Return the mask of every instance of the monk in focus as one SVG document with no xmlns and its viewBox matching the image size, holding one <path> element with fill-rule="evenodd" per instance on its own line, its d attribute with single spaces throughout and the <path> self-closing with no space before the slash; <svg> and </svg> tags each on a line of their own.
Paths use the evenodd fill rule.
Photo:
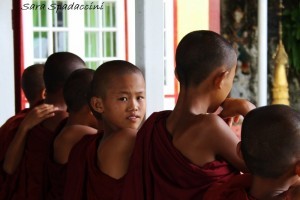
<svg viewBox="0 0 300 200">
<path fill-rule="evenodd" d="M 231 89 L 236 68 L 237 56 L 232 46 L 218 34 L 211 31 L 195 31 L 186 35 L 179 44 L 176 51 L 176 76 L 180 83 L 180 91 L 178 100 L 173 111 L 163 111 L 152 114 L 145 122 L 137 134 L 137 139 L 122 192 L 121 199 L 131 200 L 184 199 L 201 199 L 208 188 L 216 182 L 224 182 L 241 171 L 247 171 L 244 162 L 236 153 L 236 146 L 239 140 L 222 118 L 214 113 L 221 105 L 223 109 L 220 115 L 224 117 L 239 115 L 245 115 L 255 106 L 249 102 L 239 99 L 226 99 Z"/>
</svg>

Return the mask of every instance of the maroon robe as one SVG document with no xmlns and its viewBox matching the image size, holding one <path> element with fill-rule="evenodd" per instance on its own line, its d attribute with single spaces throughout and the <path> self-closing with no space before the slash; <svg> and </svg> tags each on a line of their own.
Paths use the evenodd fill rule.
<svg viewBox="0 0 300 200">
<path fill-rule="evenodd" d="M 172 111 L 162 111 L 151 115 L 146 121 L 137 134 L 136 144 L 132 156 L 127 174 L 125 178 L 124 187 L 120 198 L 123 200 L 145 200 L 182 199 L 194 199 L 201 200 L 206 190 L 213 184 L 217 182 L 225 182 L 231 177 L 238 173 L 238 172 L 228 165 L 225 161 L 217 160 L 206 164 L 202 167 L 196 165 L 191 162 L 185 157 L 173 146 L 171 137 L 166 128 L 166 119 Z"/>
<path fill-rule="evenodd" d="M 54 151 L 53 146 L 54 140 L 55 138 L 61 131 L 64 127 L 68 120 L 68 118 L 65 118 L 59 125 L 57 129 L 56 128 L 56 132 L 55 136 L 52 141 L 51 144 L 49 152 L 49 157 L 47 158 L 45 170 L 46 172 L 46 177 L 45 179 L 46 183 L 44 183 L 45 187 L 45 199 L 48 200 L 62 200 L 63 198 L 64 187 L 66 175 L 67 163 L 65 164 L 60 164 L 54 161 L 53 156 Z"/>
<path fill-rule="evenodd" d="M 251 200 L 255 200 L 256 199 L 248 195 L 247 191 L 250 189 L 252 181 L 252 175 L 248 174 L 241 174 L 243 175 L 238 175 L 233 177 L 227 182 L 223 184 L 218 184 L 214 186 L 213 186 L 208 190 L 204 196 L 203 200 Z"/>
<path fill-rule="evenodd" d="M 19 113 L 9 119 L 1 126 L 0 131 L 0 184 L 0 199 L 10 199 L 10 198 L 14 192 L 16 184 L 17 184 L 17 178 L 19 173 L 19 169 L 17 169 L 15 173 L 13 175 L 9 175 L 4 172 L 3 167 L 6 152 L 15 135 L 18 130 L 19 126 L 26 115 L 29 111 L 31 109 L 24 109 Z"/>
<path fill-rule="evenodd" d="M 17 170 L 18 173 L 15 173 L 14 176 L 16 176 L 17 184 L 15 188 L 13 193 L 9 199 L 14 200 L 24 199 L 35 200 L 44 200 L 45 198 L 48 184 L 47 177 L 47 160 L 48 160 L 51 147 L 54 138 L 60 130 L 66 120 L 63 120 L 59 126 L 58 126 L 56 131 L 52 131 L 44 127 L 40 124 L 34 127 L 28 132 L 27 141 L 25 147 L 23 156 Z"/>
<path fill-rule="evenodd" d="M 102 138 L 102 134 L 98 134 L 94 135 L 86 135 L 75 145 L 70 154 L 69 159 L 67 171 L 67 176 L 65 186 L 64 199 L 67 200 L 71 199 L 74 200 L 79 200 L 83 199 L 94 200 L 98 199 L 105 200 L 109 200 L 114 199 L 119 195 L 115 195 L 120 192 L 123 181 L 123 179 L 116 180 L 103 173 L 98 169 L 97 164 L 97 150 L 99 142 Z"/>
<path fill-rule="evenodd" d="M 54 161 L 51 156 L 48 161 L 47 164 L 47 181 L 46 190 L 47 188 L 46 195 L 46 200 L 61 200 L 63 199 L 63 195 L 65 183 L 65 179 L 66 175 L 67 164 L 59 164 Z"/>
<path fill-rule="evenodd" d="M 209 189 L 205 194 L 203 200 L 259 200 L 249 194 L 249 192 L 251 188 L 253 177 L 251 174 L 242 174 L 232 177 L 228 182 L 220 184 L 216 184 Z M 293 191 L 294 187 L 290 187 L 290 189 L 281 193 L 271 199 L 284 200 L 294 200 L 299 199 L 299 195 L 293 196 Z"/>
<path fill-rule="evenodd" d="M 36 200 L 45 199 L 45 191 L 46 189 L 44 184 L 47 183 L 46 174 L 46 166 L 47 160 L 49 156 L 50 151 L 52 142 L 55 136 L 55 132 L 51 131 L 52 130 L 47 129 L 39 124 L 31 130 L 27 138 L 26 150 L 23 161 L 27 162 L 26 163 L 26 169 L 27 179 L 26 192 L 30 195 L 30 199 Z"/>
</svg>

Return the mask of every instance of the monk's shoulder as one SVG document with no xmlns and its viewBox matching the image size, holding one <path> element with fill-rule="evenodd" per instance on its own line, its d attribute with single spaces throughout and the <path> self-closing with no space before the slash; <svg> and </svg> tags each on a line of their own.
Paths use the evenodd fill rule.
<svg viewBox="0 0 300 200">
<path fill-rule="evenodd" d="M 199 133 L 200 132 L 206 133 L 209 132 L 213 131 L 214 132 L 218 130 L 223 128 L 226 124 L 222 118 L 215 114 L 203 114 L 196 116 L 192 123 L 191 121 L 190 127 L 192 127 L 193 132 Z"/>
<path fill-rule="evenodd" d="M 55 140 L 57 143 L 64 144 L 69 142 L 73 144 L 75 142 L 76 142 L 86 135 L 92 135 L 97 133 L 97 129 L 95 129 L 91 127 L 80 125 L 74 125 L 66 127 L 59 133 Z"/>
</svg>

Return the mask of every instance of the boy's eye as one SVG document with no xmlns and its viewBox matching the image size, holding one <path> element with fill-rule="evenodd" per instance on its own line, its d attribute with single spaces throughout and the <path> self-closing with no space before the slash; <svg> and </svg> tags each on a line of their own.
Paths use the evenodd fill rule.
<svg viewBox="0 0 300 200">
<path fill-rule="evenodd" d="M 137 96 L 137 100 L 143 100 L 145 98 L 143 96 L 139 96 L 138 98 Z"/>
<path fill-rule="evenodd" d="M 127 101 L 128 100 L 127 97 L 122 97 L 118 99 L 121 101 Z"/>
</svg>

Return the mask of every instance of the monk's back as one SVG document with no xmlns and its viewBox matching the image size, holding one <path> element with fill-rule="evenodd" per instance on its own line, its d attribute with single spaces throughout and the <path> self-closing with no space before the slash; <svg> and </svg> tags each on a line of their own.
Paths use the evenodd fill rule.
<svg viewBox="0 0 300 200">
<path fill-rule="evenodd" d="M 174 132 L 170 133 L 173 137 L 172 144 L 173 142 L 174 147 L 193 163 L 199 166 L 203 166 L 205 164 L 216 160 L 215 155 L 211 148 L 211 143 L 214 138 L 214 130 L 219 122 L 220 123 L 221 118 L 214 114 L 201 114 L 196 116 L 190 117 L 182 123 L 178 123 L 175 125 Z M 199 150 L 201 153 L 201 155 L 198 154 Z"/>
</svg>

